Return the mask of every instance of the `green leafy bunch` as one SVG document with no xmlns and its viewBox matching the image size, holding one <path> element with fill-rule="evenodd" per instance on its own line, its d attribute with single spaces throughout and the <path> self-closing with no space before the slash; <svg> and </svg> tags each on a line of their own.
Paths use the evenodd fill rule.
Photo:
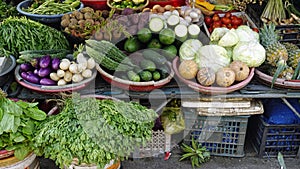
<svg viewBox="0 0 300 169">
<path fill-rule="evenodd" d="M 197 142 L 192 137 L 191 146 L 186 145 L 188 144 L 182 143 L 181 148 L 183 152 L 182 157 L 178 160 L 181 161 L 186 159 L 190 159 L 191 163 L 193 168 L 198 167 L 200 167 L 200 164 L 204 163 L 208 161 L 209 161 L 210 157 L 210 153 L 207 149 Z"/>
<path fill-rule="evenodd" d="M 0 150 L 14 151 L 14 155 L 20 160 L 24 159 L 29 153 L 33 151 L 33 145 L 32 139 L 36 128 L 46 117 L 46 113 L 38 108 L 38 103 L 31 103 L 20 100 L 18 101 L 14 101 L 10 99 L 6 98 L 6 96 L 2 90 L 0 90 Z"/>
</svg>

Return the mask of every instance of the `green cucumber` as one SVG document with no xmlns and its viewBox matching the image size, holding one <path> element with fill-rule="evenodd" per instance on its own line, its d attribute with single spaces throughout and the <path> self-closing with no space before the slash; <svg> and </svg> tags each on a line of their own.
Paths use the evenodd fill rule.
<svg viewBox="0 0 300 169">
<path fill-rule="evenodd" d="M 148 60 L 150 60 L 157 64 L 165 64 L 167 61 L 166 57 L 155 51 L 151 49 L 144 49 L 142 53 L 144 58 Z"/>
<path fill-rule="evenodd" d="M 140 63 L 140 67 L 144 70 L 146 70 L 151 71 L 151 72 L 156 70 L 156 66 L 154 62 L 150 60 L 142 60 Z"/>
<path fill-rule="evenodd" d="M 158 17 L 154 17 L 150 19 L 149 24 L 149 28 L 152 32 L 157 33 L 161 31 L 165 26 L 165 22 L 163 21 L 164 20 Z"/>
<path fill-rule="evenodd" d="M 133 71 L 131 70 L 127 72 L 127 76 L 129 80 L 136 82 L 140 82 L 141 79 L 139 75 Z"/>
</svg>

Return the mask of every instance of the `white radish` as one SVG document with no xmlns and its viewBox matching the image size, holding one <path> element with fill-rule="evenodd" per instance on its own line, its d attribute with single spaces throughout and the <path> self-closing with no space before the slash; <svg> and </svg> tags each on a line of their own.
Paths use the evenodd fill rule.
<svg viewBox="0 0 300 169">
<path fill-rule="evenodd" d="M 85 78 L 90 78 L 92 75 L 92 71 L 89 69 L 87 69 L 82 72 L 82 76 Z"/>
<path fill-rule="evenodd" d="M 93 69 L 94 68 L 96 64 L 94 59 L 93 58 L 89 58 L 87 61 L 87 69 Z"/>
<path fill-rule="evenodd" d="M 87 62 L 85 63 L 80 63 L 77 65 L 78 73 L 80 73 L 85 70 L 87 69 Z"/>
<path fill-rule="evenodd" d="M 74 74 L 77 73 L 78 73 L 78 64 L 74 63 L 72 63 L 69 67 L 69 71 Z"/>
<path fill-rule="evenodd" d="M 57 76 L 61 78 L 64 77 L 65 73 L 65 71 L 60 69 L 58 69 L 57 72 Z"/>
<path fill-rule="evenodd" d="M 86 63 L 87 61 L 87 60 L 83 54 L 84 53 L 79 53 L 76 58 L 78 64 L 79 63 Z"/>
<path fill-rule="evenodd" d="M 68 70 L 70 65 L 70 61 L 67 59 L 62 59 L 61 64 L 60 62 L 59 68 L 63 70 Z"/>
<path fill-rule="evenodd" d="M 64 79 L 60 79 L 57 83 L 58 86 L 63 86 L 67 84 L 67 83 Z"/>
<path fill-rule="evenodd" d="M 67 82 L 71 82 L 72 80 L 72 73 L 70 71 L 66 71 L 64 76 L 64 80 Z"/>
<path fill-rule="evenodd" d="M 83 76 L 80 74 L 74 74 L 72 77 L 72 81 L 76 83 L 77 83 L 83 80 Z"/>
<path fill-rule="evenodd" d="M 56 74 L 58 73 L 53 72 L 51 74 L 50 72 L 50 77 L 53 81 L 57 81 L 61 78 Z"/>
</svg>

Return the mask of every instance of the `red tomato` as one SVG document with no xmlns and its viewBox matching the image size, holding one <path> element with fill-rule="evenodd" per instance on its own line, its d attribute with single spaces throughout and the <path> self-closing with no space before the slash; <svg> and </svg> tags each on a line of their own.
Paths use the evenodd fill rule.
<svg viewBox="0 0 300 169">
<path fill-rule="evenodd" d="M 226 25 L 231 23 L 231 22 L 230 18 L 224 17 L 222 18 L 221 19 L 222 23 Z"/>
<path fill-rule="evenodd" d="M 229 18 L 232 19 L 230 20 L 237 19 L 237 16 L 233 15 Z"/>
<path fill-rule="evenodd" d="M 213 21 L 219 21 L 220 19 L 219 15 L 218 14 L 214 14 L 212 18 Z"/>
<path fill-rule="evenodd" d="M 233 28 L 232 27 L 232 24 L 228 24 L 226 27 L 229 29 Z"/>
<path fill-rule="evenodd" d="M 237 19 L 238 23 L 237 26 L 238 24 L 238 26 L 243 24 L 243 19 L 238 17 Z"/>
<path fill-rule="evenodd" d="M 211 17 L 207 16 L 205 16 L 204 21 L 207 25 L 211 25 L 213 21 Z"/>
<path fill-rule="evenodd" d="M 213 27 L 209 27 L 208 30 L 210 33 L 213 31 Z"/>
<path fill-rule="evenodd" d="M 221 20 L 220 20 L 213 22 L 213 25 L 215 25 L 219 27 L 223 24 L 222 23 Z"/>
<path fill-rule="evenodd" d="M 221 27 L 227 27 L 227 25 L 226 24 L 222 24 Z"/>
<path fill-rule="evenodd" d="M 213 24 L 212 26 L 212 30 L 213 29 L 220 27 L 221 27 L 221 25 L 215 24 Z"/>
<path fill-rule="evenodd" d="M 232 25 L 232 28 L 237 29 L 238 27 L 238 25 Z"/>
<path fill-rule="evenodd" d="M 231 19 L 231 24 L 234 25 L 238 26 L 240 23 L 240 22 L 237 17 L 235 17 Z"/>
<path fill-rule="evenodd" d="M 224 17 L 229 18 L 232 16 L 231 11 L 230 13 L 229 11 L 225 13 Z"/>
<path fill-rule="evenodd" d="M 259 31 L 259 29 L 257 28 L 252 28 L 252 30 L 258 33 Z"/>
</svg>

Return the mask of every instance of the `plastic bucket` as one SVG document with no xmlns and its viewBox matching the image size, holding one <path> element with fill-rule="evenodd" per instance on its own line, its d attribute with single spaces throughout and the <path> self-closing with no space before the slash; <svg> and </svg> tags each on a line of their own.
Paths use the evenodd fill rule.
<svg viewBox="0 0 300 169">
<path fill-rule="evenodd" d="M 39 161 L 36 157 L 36 155 L 32 153 L 23 160 L 22 161 L 18 160 L 15 156 L 11 157 L 0 160 L 0 169 L 40 169 L 40 166 Z"/>
</svg>

